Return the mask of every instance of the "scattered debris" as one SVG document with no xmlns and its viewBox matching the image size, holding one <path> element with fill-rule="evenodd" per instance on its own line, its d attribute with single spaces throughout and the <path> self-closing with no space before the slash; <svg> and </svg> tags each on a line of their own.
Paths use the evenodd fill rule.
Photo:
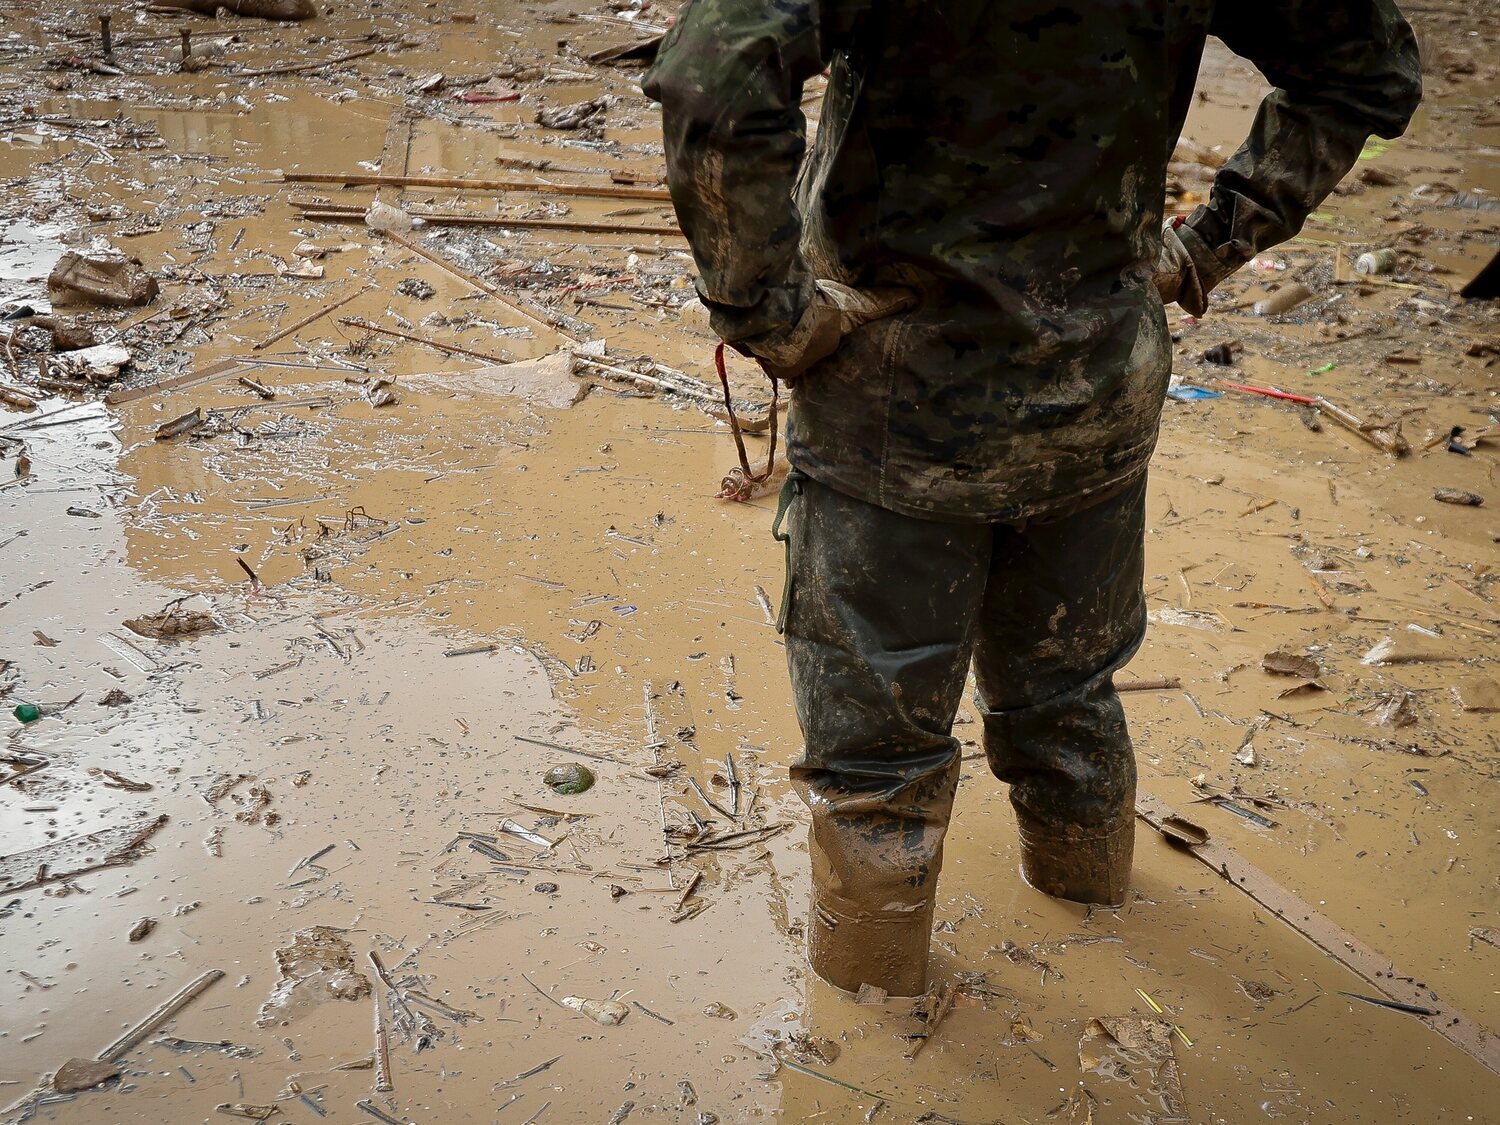
<svg viewBox="0 0 1500 1125">
<path fill-rule="evenodd" d="M 1262 661 L 1262 667 L 1266 672 L 1278 675 L 1294 676 L 1309 680 L 1316 680 L 1321 676 L 1322 670 L 1316 660 L 1306 656 L 1278 650 L 1266 654 Z"/>
<path fill-rule="evenodd" d="M 1160 1123 L 1188 1121 L 1178 1068 L 1172 1046 L 1172 1024 L 1162 1020 L 1150 1020 L 1131 1017 L 1097 1017 L 1089 1020 L 1078 1046 L 1080 1067 L 1087 1073 L 1108 1074 L 1107 1068 L 1118 1068 L 1128 1075 L 1142 1071 L 1149 1075 L 1151 1094 L 1160 1099 L 1164 1114 L 1153 1119 Z"/>
<path fill-rule="evenodd" d="M 354 949 L 341 935 L 341 931 L 327 926 L 314 926 L 295 932 L 291 944 L 276 950 L 276 961 L 281 978 L 260 1010 L 256 1026 L 264 1027 L 287 1023 L 313 1006 L 325 1000 L 361 1001 L 371 995 L 371 984 L 368 978 L 356 970 Z"/>
<path fill-rule="evenodd" d="M 906 1037 L 910 1042 L 904 1056 L 909 1060 L 915 1059 L 939 1027 L 952 1007 L 956 995 L 952 983 L 943 979 L 935 982 L 913 1008 L 912 1015 L 923 1022 L 920 1030 Z"/>
<path fill-rule="evenodd" d="M 169 821 L 164 813 L 144 825 L 124 825 L 58 841 L 27 851 L 0 858 L 0 893 L 23 890 L 61 880 L 71 880 L 93 870 L 126 864 L 135 860 L 151 837 Z"/>
<path fill-rule="evenodd" d="M 57 304 L 89 304 L 115 306 L 143 306 L 156 298 L 159 291 L 157 280 L 148 273 L 139 259 L 116 252 L 92 252 L 84 254 L 69 251 L 60 258 L 48 278 L 48 287 L 53 300 Z"/>
<path fill-rule="evenodd" d="M 436 288 L 426 281 L 416 278 L 407 278 L 398 283 L 394 289 L 397 294 L 424 301 L 432 298 L 436 293 Z"/>
<path fill-rule="evenodd" d="M 535 115 L 535 121 L 546 128 L 561 130 L 601 130 L 609 101 L 606 95 L 571 105 L 539 109 Z"/>
<path fill-rule="evenodd" d="M 191 599 L 185 597 L 174 600 L 158 613 L 124 621 L 125 627 L 140 636 L 163 641 L 173 641 L 218 631 L 221 627 L 210 611 L 185 608 L 185 603 Z"/>
</svg>

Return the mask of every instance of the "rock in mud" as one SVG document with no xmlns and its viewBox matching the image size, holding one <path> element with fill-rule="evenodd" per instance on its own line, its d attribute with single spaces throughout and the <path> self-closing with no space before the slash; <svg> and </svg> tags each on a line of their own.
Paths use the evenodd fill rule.
<svg viewBox="0 0 1500 1125">
<path fill-rule="evenodd" d="M 1444 487 L 1436 489 L 1433 498 L 1440 502 L 1454 505 L 1478 507 L 1484 505 L 1484 498 L 1478 494 L 1464 490 Z"/>
<path fill-rule="evenodd" d="M 595 774 L 585 766 L 570 763 L 553 767 L 546 772 L 543 779 L 545 784 L 555 792 L 561 795 L 575 795 L 583 793 L 592 788 L 596 780 Z"/>
<path fill-rule="evenodd" d="M 356 970 L 353 947 L 332 927 L 315 926 L 296 932 L 290 945 L 277 950 L 276 958 L 281 978 L 260 1010 L 256 1025 L 263 1027 L 290 1021 L 308 1008 L 327 1000 L 362 1000 L 371 994 L 371 984 L 368 978 Z"/>
<path fill-rule="evenodd" d="M 93 304 L 113 306 L 137 306 L 147 304 L 157 296 L 159 289 L 156 279 L 147 272 L 140 260 L 117 252 L 68 252 L 61 257 L 48 278 L 49 292 L 55 304 Z"/>
<path fill-rule="evenodd" d="M 1267 653 L 1263 658 L 1262 667 L 1268 673 L 1280 675 L 1295 676 L 1305 679 L 1317 679 L 1321 674 L 1321 668 L 1315 660 L 1303 655 L 1278 650 Z"/>
<path fill-rule="evenodd" d="M 74 1057 L 59 1068 L 53 1080 L 55 1092 L 62 1094 L 76 1093 L 93 1088 L 121 1075 L 121 1068 L 115 1064 Z"/>
</svg>

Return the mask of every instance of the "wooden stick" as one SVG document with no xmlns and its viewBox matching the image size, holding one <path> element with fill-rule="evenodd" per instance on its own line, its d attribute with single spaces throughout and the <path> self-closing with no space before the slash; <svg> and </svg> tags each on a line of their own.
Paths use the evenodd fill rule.
<svg viewBox="0 0 1500 1125">
<path fill-rule="evenodd" d="M 588 185 L 554 184 L 510 180 L 423 176 L 402 176 L 375 174 L 309 173 L 283 172 L 283 183 L 323 183 L 362 186 L 426 187 L 493 191 L 510 191 L 627 200 L 671 201 L 670 193 L 662 189 L 617 185 Z"/>
<path fill-rule="evenodd" d="M 1120 682 L 1115 684 L 1116 692 L 1122 692 L 1169 690 L 1181 688 L 1181 681 L 1177 676 L 1157 679 Z"/>
<path fill-rule="evenodd" d="M 113 1062 L 126 1054 L 142 1042 L 158 1028 L 169 1020 L 200 994 L 226 974 L 220 970 L 210 970 L 185 987 L 151 1014 L 98 1054 L 96 1060 L 102 1062 Z"/>
<path fill-rule="evenodd" d="M 1409 451 L 1407 443 L 1378 429 L 1367 428 L 1366 424 L 1355 415 L 1321 396 L 1317 396 L 1312 403 L 1321 412 L 1351 432 L 1392 456 L 1400 456 Z"/>
<path fill-rule="evenodd" d="M 489 215 L 409 211 L 411 215 L 435 226 L 469 226 L 571 231 L 599 234 L 644 235 L 683 237 L 679 228 L 659 225 L 637 225 L 600 223 L 578 220 L 515 219 Z M 303 210 L 301 217 L 313 221 L 351 223 L 364 223 L 365 211 L 324 208 Z"/>
<path fill-rule="evenodd" d="M 254 77 L 304 72 L 336 65 L 370 55 L 385 48 L 387 44 L 380 44 L 364 49 L 321 61 L 287 65 L 237 72 L 234 77 Z"/>
<path fill-rule="evenodd" d="M 575 345 L 582 346 L 581 341 L 554 325 L 533 314 L 489 284 L 413 243 L 394 231 L 382 231 L 384 236 L 436 265 L 480 291 L 500 301 L 519 315 Z"/>
<path fill-rule="evenodd" d="M 372 997 L 373 1003 L 373 1011 L 375 1050 L 376 1092 L 388 1092 L 393 1091 L 388 1038 L 384 1023 L 380 1000 L 380 995 L 377 991 Z"/>
<path fill-rule="evenodd" d="M 345 317 L 338 320 L 340 324 L 425 345 L 446 353 L 466 355 L 496 363 L 510 363 L 510 359 L 446 343 L 429 338 L 393 330 L 353 317 Z"/>
<path fill-rule="evenodd" d="M 261 350 L 289 336 L 317 320 L 336 310 L 374 287 L 368 283 L 366 286 L 325 307 L 320 309 L 301 320 L 252 346 L 252 350 Z"/>
</svg>

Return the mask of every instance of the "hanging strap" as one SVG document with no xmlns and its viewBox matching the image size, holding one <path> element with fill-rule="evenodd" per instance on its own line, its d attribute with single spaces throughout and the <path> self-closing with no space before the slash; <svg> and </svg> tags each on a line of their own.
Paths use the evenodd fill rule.
<svg viewBox="0 0 1500 1125">
<path fill-rule="evenodd" d="M 723 393 L 724 403 L 731 430 L 737 449 L 741 467 L 748 482 L 759 483 L 769 479 L 773 471 L 777 444 L 777 420 L 779 400 L 779 380 L 767 370 L 772 388 L 772 399 L 769 412 L 769 426 L 770 442 L 767 467 L 764 473 L 755 474 L 749 463 L 740 425 L 733 407 L 725 361 L 725 344 L 720 342 L 715 350 L 715 362 Z"/>
</svg>

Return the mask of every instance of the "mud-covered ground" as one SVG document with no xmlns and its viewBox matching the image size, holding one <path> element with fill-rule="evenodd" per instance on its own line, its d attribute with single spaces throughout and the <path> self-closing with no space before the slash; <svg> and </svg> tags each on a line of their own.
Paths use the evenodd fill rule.
<svg viewBox="0 0 1500 1125">
<path fill-rule="evenodd" d="M 1148 570 L 1154 627 L 1124 680 L 1147 795 L 1170 805 L 1256 873 L 1231 883 L 1140 821 L 1135 894 L 1118 914 L 1059 904 L 1020 882 L 1009 802 L 983 768 L 973 721 L 934 935 L 935 977 L 955 987 L 951 1009 L 930 1029 L 908 1006 L 854 1006 L 808 982 L 800 957 L 807 886 L 802 810 L 784 780 L 799 743 L 771 618 L 782 582 L 767 496 L 730 504 L 713 496 L 736 457 L 727 426 L 701 403 L 712 347 L 677 321 L 692 270 L 659 191 L 662 154 L 636 69 L 587 59 L 650 32 L 608 8 L 353 2 L 301 25 L 116 9 L 111 59 L 101 57 L 96 5 L 23 4 L 0 18 L 0 301 L 47 311 L 46 275 L 61 253 L 109 243 L 138 257 L 162 287 L 148 308 L 62 310 L 132 354 L 108 397 L 40 390 L 56 363 L 47 331 L 12 321 L 0 383 L 37 406 L 0 405 L 0 686 L 7 714 L 0 793 L 0 1107 L 44 1121 L 191 1121 L 265 1112 L 268 1122 L 625 1121 L 1493 1121 L 1500 1014 L 1496 772 L 1500 759 L 1500 505 L 1497 305 L 1456 296 L 1497 248 L 1500 110 L 1487 4 L 1434 1 L 1417 10 L 1430 96 L 1407 139 L 1376 146 L 1300 237 L 1225 286 L 1201 324 L 1175 318 L 1179 377 L 1221 395 L 1168 402 L 1151 488 Z M 296 171 L 625 187 L 615 197 L 382 186 L 384 206 L 489 219 L 383 236 L 361 220 L 377 188 L 282 182 Z M 1202 149 L 1232 151 L 1264 87 L 1249 66 L 1213 48 L 1187 133 Z M 1291 404 L 1221 388 L 1223 379 L 1327 397 L 1369 427 L 1363 437 Z M 41 1083 L 70 1059 L 119 1058 L 120 1078 L 70 1096 Z M 210 971 L 224 974 L 126 1052 L 111 1044 Z M 536 114 L 605 96 L 606 107 L 576 130 L 542 127 Z M 1297 281 L 1314 296 L 1283 316 L 1255 317 L 1253 302 Z M 555 766 L 587 766 L 598 780 L 583 794 L 556 793 L 543 778 Z M 1396 247 L 1394 273 L 1356 276 L 1354 257 Z M 1332 926 L 1331 955 L 1299 934 L 1315 910 Z M 1179 168 L 1170 206 L 1187 210 L 1203 185 Z M 584 342 L 585 359 L 495 371 Z M 157 427 L 198 408 L 205 424 L 163 441 Z M 734 380 L 751 413 L 765 394 L 743 365 Z M 57 709 L 28 725 L 8 717 L 23 702 Z M 1476 493 L 1481 507 L 1438 502 L 1437 489 Z M 1415 1012 L 1369 1002 L 1418 995 Z M 1201 358 L 1231 342 L 1228 368 Z"/>
</svg>

